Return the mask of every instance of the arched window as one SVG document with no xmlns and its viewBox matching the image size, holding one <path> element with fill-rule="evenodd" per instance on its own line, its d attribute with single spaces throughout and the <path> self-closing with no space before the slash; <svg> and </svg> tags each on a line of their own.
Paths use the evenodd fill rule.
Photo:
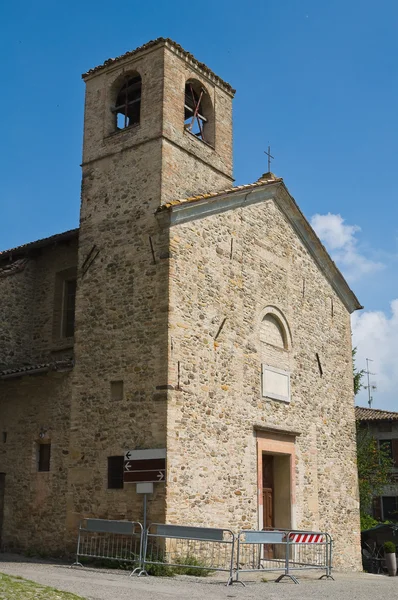
<svg viewBox="0 0 398 600">
<path fill-rule="evenodd" d="M 292 341 L 289 326 L 284 316 L 280 310 L 273 306 L 269 306 L 262 311 L 259 322 L 259 337 L 260 345 L 259 349 L 261 362 L 262 382 L 262 397 L 285 402 L 290 402 L 290 387 L 291 355 Z"/>
<path fill-rule="evenodd" d="M 111 109 L 116 118 L 116 130 L 124 129 L 139 124 L 140 120 L 141 94 L 141 77 L 136 74 L 127 74 L 123 79 L 121 85 L 118 90 L 114 108 Z"/>
<path fill-rule="evenodd" d="M 283 327 L 280 321 L 277 317 L 270 313 L 268 313 L 263 317 L 260 328 L 260 341 L 264 343 L 269 344 L 275 347 L 282 349 L 286 349 L 287 344 L 286 339 L 286 335 Z"/>
<path fill-rule="evenodd" d="M 214 146 L 214 133 L 213 114 L 211 102 L 208 92 L 198 81 L 190 80 L 186 82 L 185 91 L 184 116 L 185 129 L 203 141 Z"/>
</svg>

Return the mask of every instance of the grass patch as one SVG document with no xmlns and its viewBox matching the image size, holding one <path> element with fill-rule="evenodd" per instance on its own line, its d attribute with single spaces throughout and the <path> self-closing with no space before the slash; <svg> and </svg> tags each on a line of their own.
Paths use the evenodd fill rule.
<svg viewBox="0 0 398 600">
<path fill-rule="evenodd" d="M 204 577 L 208 576 L 213 572 L 209 569 L 207 569 L 205 564 L 193 556 L 187 556 L 182 558 L 178 557 L 175 562 L 178 564 L 186 565 L 179 567 L 173 567 L 175 574 L 195 576 L 197 577 L 200 576 Z"/>
<path fill-rule="evenodd" d="M 41 585 L 32 581 L 26 580 L 19 577 L 10 576 L 0 573 L 0 600 L 81 600 L 85 600 L 81 597 L 70 593 L 57 590 L 53 588 Z"/>
<path fill-rule="evenodd" d="M 162 564 L 161 560 L 158 556 L 155 560 L 160 562 L 157 564 L 146 564 L 145 569 L 148 574 L 154 576 L 172 577 L 176 575 L 186 575 L 200 577 L 205 577 L 211 574 L 212 570 L 208 569 L 205 564 L 193 556 L 188 555 L 184 557 L 174 557 L 173 561 L 176 565 L 170 566 L 166 564 Z"/>
<path fill-rule="evenodd" d="M 131 558 L 131 561 L 126 561 L 122 560 L 101 558 L 83 557 L 79 557 L 79 561 L 83 566 L 110 569 L 115 569 L 131 571 L 136 567 L 139 563 L 138 559 Z"/>
</svg>

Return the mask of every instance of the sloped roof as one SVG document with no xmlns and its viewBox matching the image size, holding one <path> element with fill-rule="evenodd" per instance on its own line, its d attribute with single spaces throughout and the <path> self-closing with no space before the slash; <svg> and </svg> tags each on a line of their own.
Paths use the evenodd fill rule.
<svg viewBox="0 0 398 600">
<path fill-rule="evenodd" d="M 251 190 L 272 183 L 282 182 L 284 179 L 276 177 L 273 173 L 267 173 L 259 180 L 253 183 L 233 187 L 219 191 L 204 193 L 198 195 L 171 201 L 160 206 L 157 212 L 161 212 L 175 206 L 194 202 L 206 199 L 210 199 L 229 194 L 245 190 Z"/>
<path fill-rule="evenodd" d="M 379 409 L 375 409 L 363 407 L 355 406 L 355 417 L 357 421 L 372 421 L 391 420 L 398 421 L 398 412 L 387 411 Z"/>
<path fill-rule="evenodd" d="M 78 237 L 79 228 L 74 229 L 70 230 L 45 238 L 44 238 L 31 242 L 9 249 L 0 252 L 0 260 L 1 260 L 12 255 L 18 256 L 26 254 L 30 250 L 36 249 L 61 242 L 64 242 Z"/>
<path fill-rule="evenodd" d="M 110 58 L 105 61 L 102 64 L 95 67 L 82 74 L 82 78 L 84 79 L 91 75 L 95 74 L 109 66 L 130 57 L 134 56 L 139 53 L 157 46 L 164 45 L 175 51 L 177 54 L 181 55 L 200 70 L 206 75 L 227 90 L 231 95 L 235 94 L 236 89 L 233 89 L 231 85 L 223 80 L 218 76 L 205 64 L 199 61 L 190 53 L 184 49 L 177 43 L 169 38 L 159 37 L 144 44 L 134 49 L 114 58 Z"/>
<path fill-rule="evenodd" d="M 350 312 L 364 308 L 359 301 L 306 218 L 285 185 L 283 179 L 268 171 L 257 182 L 214 192 L 205 193 L 195 196 L 167 202 L 157 209 L 158 216 L 169 211 L 171 222 L 180 223 L 191 219 L 205 216 L 240 206 L 245 206 L 253 202 L 261 202 L 264 198 L 261 191 L 273 186 L 278 187 L 272 197 L 295 231 L 298 236 L 346 307 Z"/>
<path fill-rule="evenodd" d="M 33 365 L 26 365 L 18 367 L 6 369 L 0 372 L 0 379 L 8 379 L 16 377 L 20 377 L 24 375 L 39 373 L 45 373 L 51 371 L 65 371 L 69 370 L 73 368 L 73 359 L 63 359 L 65 360 L 51 361 L 53 362 L 35 364 Z"/>
</svg>

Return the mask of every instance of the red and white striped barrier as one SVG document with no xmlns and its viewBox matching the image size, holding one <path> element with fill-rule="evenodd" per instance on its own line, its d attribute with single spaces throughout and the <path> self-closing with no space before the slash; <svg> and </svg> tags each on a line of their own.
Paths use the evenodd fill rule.
<svg viewBox="0 0 398 600">
<path fill-rule="evenodd" d="M 324 536 L 321 534 L 313 534 L 295 533 L 291 532 L 293 533 L 289 533 L 289 541 L 295 543 L 323 543 L 324 541 Z"/>
</svg>

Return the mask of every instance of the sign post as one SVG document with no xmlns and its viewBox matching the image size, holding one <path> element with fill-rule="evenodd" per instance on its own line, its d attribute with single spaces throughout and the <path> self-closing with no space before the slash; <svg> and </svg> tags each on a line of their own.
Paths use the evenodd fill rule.
<svg viewBox="0 0 398 600">
<path fill-rule="evenodd" d="M 147 449 L 143 450 L 130 450 L 125 453 L 123 479 L 124 483 L 136 483 L 136 488 L 137 494 L 144 494 L 144 506 L 143 525 L 144 531 L 146 531 L 147 519 L 147 494 L 153 494 L 153 483 L 164 483 L 166 480 L 166 449 Z"/>
</svg>

